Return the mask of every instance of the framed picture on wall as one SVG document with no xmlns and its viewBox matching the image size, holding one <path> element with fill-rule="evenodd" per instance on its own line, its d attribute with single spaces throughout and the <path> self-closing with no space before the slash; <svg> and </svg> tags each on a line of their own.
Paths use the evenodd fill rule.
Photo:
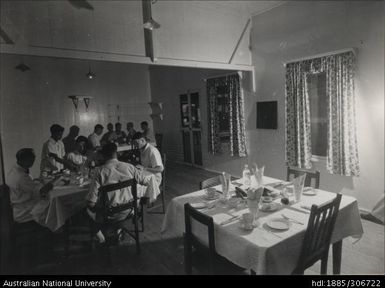
<svg viewBox="0 0 385 288">
<path fill-rule="evenodd" d="M 261 102 L 256 102 L 257 107 L 256 111 L 257 111 L 256 123 L 257 129 L 277 129 L 278 125 L 277 116 L 277 101 L 265 101 Z"/>
</svg>

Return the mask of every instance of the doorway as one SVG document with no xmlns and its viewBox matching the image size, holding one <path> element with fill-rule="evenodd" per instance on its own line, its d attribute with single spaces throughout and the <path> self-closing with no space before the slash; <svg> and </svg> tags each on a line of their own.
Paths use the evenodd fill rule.
<svg viewBox="0 0 385 288">
<path fill-rule="evenodd" d="M 202 156 L 201 133 L 201 116 L 200 109 L 199 92 L 187 90 L 187 92 L 180 95 L 181 128 L 183 146 L 184 162 L 188 163 L 192 165 L 202 166 Z"/>
</svg>

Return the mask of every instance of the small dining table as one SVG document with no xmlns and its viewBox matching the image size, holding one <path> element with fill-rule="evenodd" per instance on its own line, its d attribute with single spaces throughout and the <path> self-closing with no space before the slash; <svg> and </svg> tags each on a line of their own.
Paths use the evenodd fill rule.
<svg viewBox="0 0 385 288">
<path fill-rule="evenodd" d="M 309 196 L 303 195 L 301 201 L 296 203 L 292 202 L 287 205 L 281 204 L 280 197 L 274 200 L 277 210 L 269 212 L 258 211 L 257 227 L 251 230 L 245 230 L 240 221 L 242 214 L 248 212 L 246 205 L 239 204 L 236 208 L 231 208 L 220 200 L 206 201 L 205 189 L 173 198 L 167 209 L 162 228 L 162 236 L 181 237 L 185 231 L 184 214 L 184 203 L 201 206 L 199 211 L 212 217 L 214 221 L 215 245 L 217 253 L 239 266 L 261 275 L 278 274 L 291 274 L 297 264 L 310 213 L 310 208 L 312 204 L 320 205 L 333 199 L 337 194 L 314 188 L 315 193 Z M 356 199 L 343 194 L 338 215 L 332 236 L 333 250 L 333 274 L 340 274 L 342 244 L 343 238 L 350 237 L 361 238 L 363 230 Z M 272 229 L 269 225 L 271 220 L 282 219 L 286 217 L 291 218 L 289 230 L 280 230 Z M 201 229 L 200 225 L 196 225 L 195 232 L 201 240 L 207 238 L 207 229 Z M 284 182 L 264 175 L 263 182 L 266 187 L 273 183 Z M 213 187 L 221 192 L 221 185 Z M 234 189 L 234 185 L 230 185 L 230 192 Z"/>
</svg>

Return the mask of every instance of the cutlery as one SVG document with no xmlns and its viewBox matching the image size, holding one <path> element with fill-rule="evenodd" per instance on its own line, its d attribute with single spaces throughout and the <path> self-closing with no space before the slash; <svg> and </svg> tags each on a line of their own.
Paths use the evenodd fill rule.
<svg viewBox="0 0 385 288">
<path fill-rule="evenodd" d="M 217 193 L 223 194 L 223 192 L 221 190 L 215 189 Z"/>
<path fill-rule="evenodd" d="M 305 224 L 297 220 L 293 219 L 289 217 L 284 214 L 281 214 L 281 216 L 285 219 L 298 224 L 303 225 Z"/>
<path fill-rule="evenodd" d="M 234 216 L 229 219 L 221 222 L 220 225 L 223 225 L 228 224 L 236 220 L 241 218 L 241 216 Z"/>
<path fill-rule="evenodd" d="M 283 237 L 269 230 L 261 228 L 259 228 L 261 231 L 270 233 L 271 234 L 277 237 L 282 239 Z"/>
</svg>

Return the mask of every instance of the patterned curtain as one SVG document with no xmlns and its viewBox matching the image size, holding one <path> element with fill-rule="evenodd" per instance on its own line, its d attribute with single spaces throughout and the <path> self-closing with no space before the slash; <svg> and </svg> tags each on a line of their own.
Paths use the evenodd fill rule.
<svg viewBox="0 0 385 288">
<path fill-rule="evenodd" d="M 231 156 L 235 156 L 246 157 L 247 155 L 245 135 L 244 105 L 244 99 L 243 94 L 240 87 L 240 82 L 239 75 L 235 74 L 227 77 L 227 81 L 229 88 L 230 103 L 229 107 L 230 129 L 230 152 Z"/>
<path fill-rule="evenodd" d="M 351 51 L 347 53 L 326 57 L 323 62 L 324 69 L 326 72 L 326 82 L 327 96 L 329 101 L 328 110 L 328 124 L 329 122 L 328 135 L 327 169 L 330 173 L 348 176 L 359 176 L 360 173 L 357 147 L 356 132 L 354 88 L 354 72 L 355 56 Z"/>
<path fill-rule="evenodd" d="M 326 73 L 326 94 L 328 106 L 328 128 L 327 169 L 330 173 L 348 176 L 358 176 L 360 172 L 356 138 L 354 88 L 354 71 L 355 57 L 353 52 L 346 52 L 344 53 L 287 64 L 286 69 L 286 111 L 287 115 L 286 132 L 286 153 L 288 165 L 301 167 L 310 168 L 311 149 L 309 99 L 307 92 L 307 76 L 310 74 L 324 72 Z"/>
<path fill-rule="evenodd" d="M 206 84 L 207 86 L 208 108 L 208 142 L 209 152 L 213 154 L 222 153 L 221 147 L 221 143 L 219 135 L 219 119 L 217 111 L 217 87 L 226 85 L 226 80 L 224 77 L 218 78 L 208 79 Z"/>
<path fill-rule="evenodd" d="M 310 121 L 310 113 L 309 98 L 307 94 L 307 86 L 305 69 L 308 64 L 304 61 L 300 62 L 291 63 L 286 66 L 286 154 L 287 164 L 290 166 L 311 169 L 311 144 Z"/>
<path fill-rule="evenodd" d="M 209 152 L 213 154 L 222 153 L 221 142 L 219 135 L 219 120 L 217 110 L 217 88 L 227 86 L 229 93 L 229 117 L 230 121 L 229 125 L 230 129 L 230 152 L 231 156 L 237 156 L 244 157 L 247 155 L 245 135 L 244 106 L 244 101 L 243 94 L 240 87 L 240 81 L 238 73 L 229 76 L 211 79 L 207 80 L 208 111 L 209 135 L 208 134 L 209 145 Z"/>
</svg>

